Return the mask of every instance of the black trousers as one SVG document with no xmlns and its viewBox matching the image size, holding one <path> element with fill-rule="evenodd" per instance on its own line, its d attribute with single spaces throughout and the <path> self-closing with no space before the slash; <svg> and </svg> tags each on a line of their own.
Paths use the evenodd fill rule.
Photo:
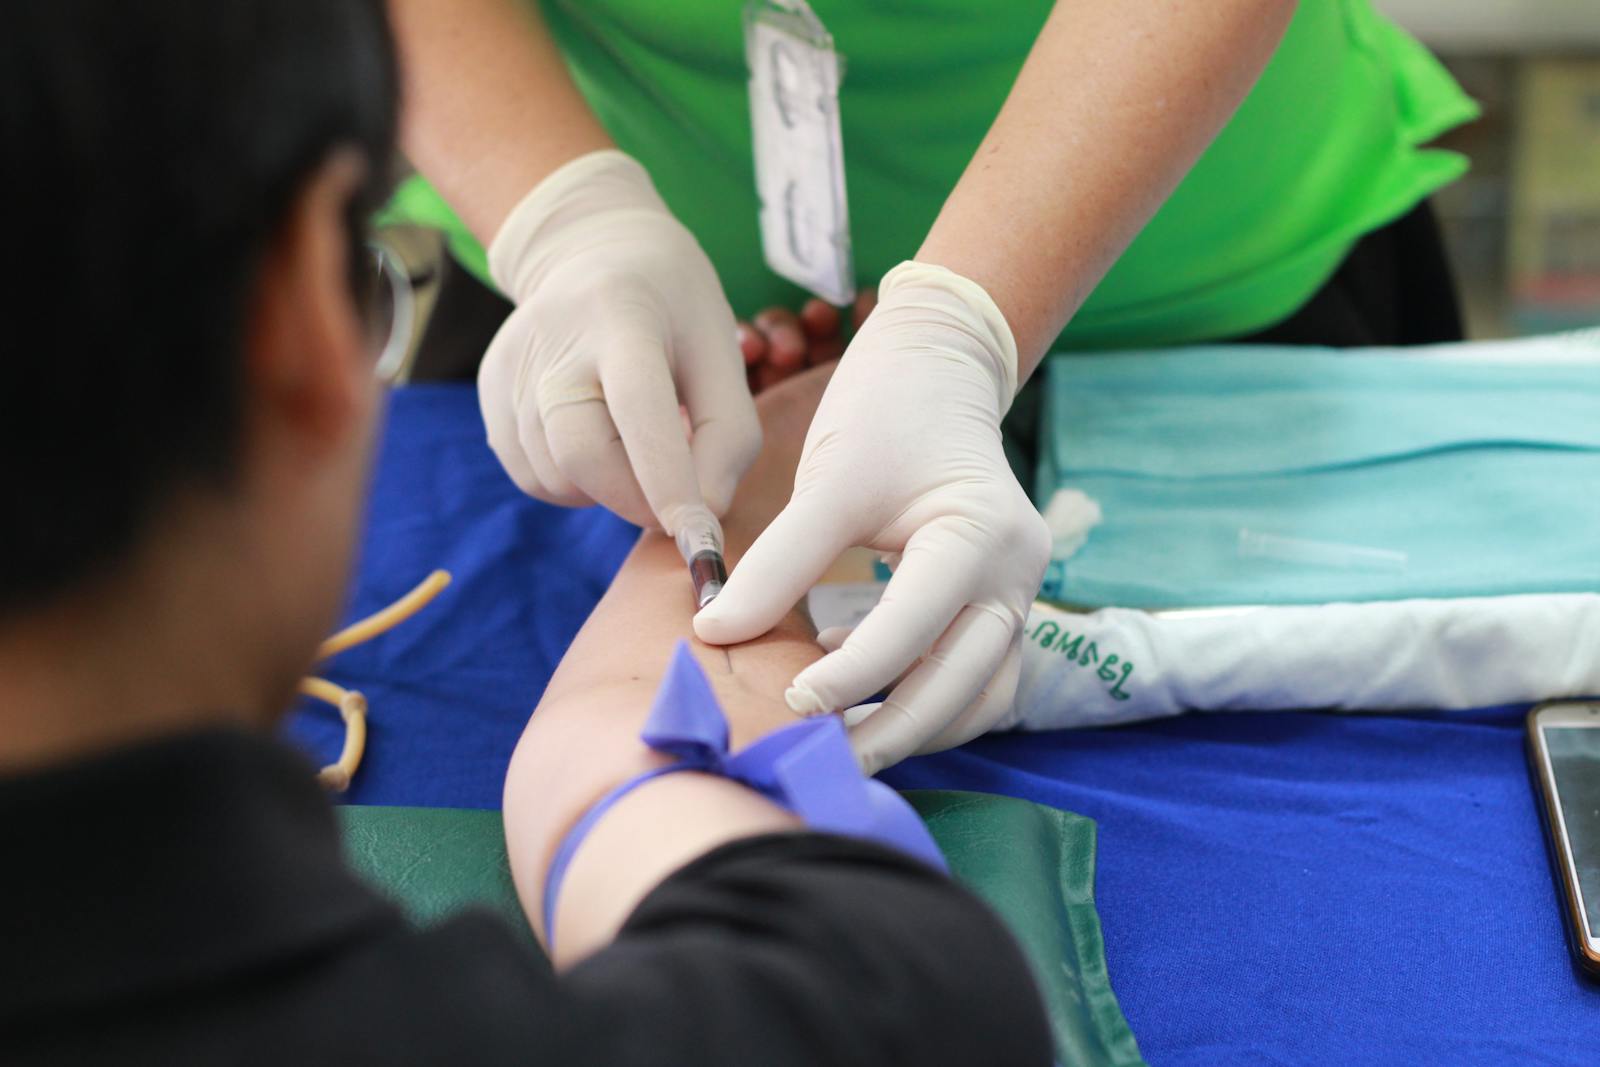
<svg viewBox="0 0 1600 1067">
<path fill-rule="evenodd" d="M 1463 330 L 1459 301 L 1437 222 L 1425 201 L 1400 219 L 1361 238 L 1332 276 L 1298 311 L 1271 327 L 1231 340 L 1249 343 L 1346 347 L 1426 344 L 1462 340 Z"/>
</svg>

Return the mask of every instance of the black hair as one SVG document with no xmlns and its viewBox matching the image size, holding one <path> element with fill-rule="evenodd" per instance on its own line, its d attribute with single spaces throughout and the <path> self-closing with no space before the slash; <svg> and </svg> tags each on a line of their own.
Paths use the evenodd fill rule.
<svg viewBox="0 0 1600 1067">
<path fill-rule="evenodd" d="M 397 94 L 396 62 L 381 0 L 8 0 L 0 17 L 0 240 L 11 256 L 0 298 L 0 619 L 49 599 L 123 559 L 176 490 L 195 485 L 226 486 L 238 463 L 243 408 L 244 330 L 260 262 L 299 189 L 334 149 L 348 144 L 366 155 L 371 181 L 350 205 L 348 222 L 355 265 L 367 216 L 376 205 L 392 158 Z"/>
</svg>

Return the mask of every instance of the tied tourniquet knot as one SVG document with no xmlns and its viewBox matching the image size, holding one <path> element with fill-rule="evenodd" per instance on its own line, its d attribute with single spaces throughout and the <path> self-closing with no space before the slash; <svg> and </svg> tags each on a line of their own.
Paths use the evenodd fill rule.
<svg viewBox="0 0 1600 1067">
<path fill-rule="evenodd" d="M 907 802 L 891 788 L 860 773 L 841 719 L 830 715 L 802 720 L 768 735 L 730 756 L 728 723 L 709 681 L 684 641 L 679 642 L 655 698 L 640 739 L 655 751 L 674 757 L 676 761 L 635 776 L 610 790 L 577 822 L 558 847 L 546 880 L 544 923 L 547 942 L 553 944 L 555 905 L 563 877 L 581 842 L 609 809 L 631 791 L 656 778 L 683 770 L 710 774 L 738 782 L 801 818 L 812 830 L 878 841 L 944 872 L 946 864 L 926 826 Z"/>
</svg>

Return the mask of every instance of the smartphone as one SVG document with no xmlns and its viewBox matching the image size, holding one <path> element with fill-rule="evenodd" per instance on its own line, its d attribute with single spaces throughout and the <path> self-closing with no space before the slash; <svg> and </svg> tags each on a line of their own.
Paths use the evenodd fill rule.
<svg viewBox="0 0 1600 1067">
<path fill-rule="evenodd" d="M 1527 718 L 1527 740 L 1532 773 L 1540 799 L 1539 805 L 1547 836 L 1570 943 L 1578 966 L 1592 978 L 1600 979 L 1600 702 L 1561 701 L 1538 705 Z"/>
</svg>

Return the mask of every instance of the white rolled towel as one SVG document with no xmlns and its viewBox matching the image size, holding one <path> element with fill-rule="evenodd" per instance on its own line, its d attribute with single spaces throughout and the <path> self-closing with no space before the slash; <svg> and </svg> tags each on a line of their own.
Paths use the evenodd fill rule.
<svg viewBox="0 0 1600 1067">
<path fill-rule="evenodd" d="M 1600 594 L 1543 594 L 1493 597 L 1200 610 L 1160 613 L 1111 608 L 1080 615 L 1036 603 L 1028 620 L 1017 701 L 1001 728 L 1038 730 L 1110 724 L 1173 715 L 1188 711 L 1323 709 L 1366 711 L 1472 708 L 1566 697 L 1600 696 Z"/>
</svg>

